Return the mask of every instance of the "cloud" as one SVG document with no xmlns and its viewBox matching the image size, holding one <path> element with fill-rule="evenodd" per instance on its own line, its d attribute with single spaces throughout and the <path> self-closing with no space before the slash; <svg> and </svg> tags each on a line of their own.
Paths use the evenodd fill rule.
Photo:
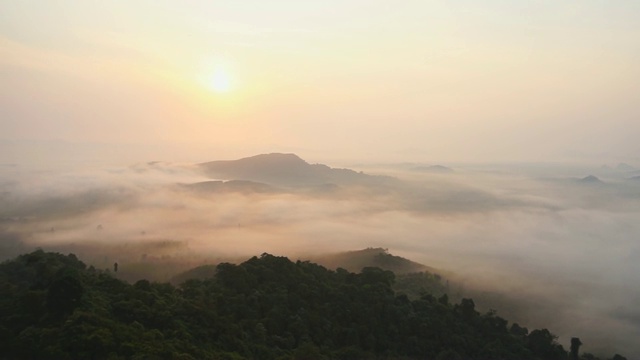
<svg viewBox="0 0 640 360">
<path fill-rule="evenodd" d="M 117 261 L 133 276 L 149 276 L 164 281 L 175 272 L 205 263 L 241 258 L 267 252 L 295 257 L 370 247 L 388 247 L 391 252 L 442 270 L 460 295 L 473 296 L 481 307 L 497 309 L 499 314 L 530 327 L 547 327 L 565 342 L 572 336 L 582 337 L 586 351 L 620 352 L 630 356 L 640 352 L 633 340 L 640 335 L 640 329 L 634 307 L 640 294 L 635 288 L 640 270 L 636 260 L 640 254 L 638 214 L 640 209 L 636 183 L 603 176 L 603 185 L 587 186 L 550 168 L 541 176 L 541 170 L 514 172 L 461 169 L 449 174 L 414 174 L 394 168 L 385 169 L 387 175 L 397 176 L 398 181 L 375 184 L 340 184 L 292 189 L 276 186 L 268 191 L 247 191 L 241 186 L 216 187 L 212 192 L 183 185 L 209 181 L 188 165 L 154 162 L 122 167 L 37 172 L 3 166 L 0 232 L 3 254 L 15 254 L 35 247 L 75 253 L 86 261 L 105 268 Z"/>
</svg>

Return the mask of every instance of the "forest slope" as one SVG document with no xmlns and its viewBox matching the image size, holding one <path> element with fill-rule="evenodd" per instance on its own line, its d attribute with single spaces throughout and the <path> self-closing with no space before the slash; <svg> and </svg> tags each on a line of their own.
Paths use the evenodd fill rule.
<svg viewBox="0 0 640 360">
<path fill-rule="evenodd" d="M 482 314 L 476 311 L 473 300 L 464 298 L 459 304 L 451 304 L 445 295 L 438 299 L 426 294 L 412 302 L 407 296 L 395 294 L 392 288 L 395 276 L 392 272 L 370 267 L 357 274 L 341 269 L 332 271 L 311 262 L 293 262 L 286 258 L 264 254 L 237 265 L 226 263 L 220 264 L 214 277 L 206 280 L 189 280 L 178 286 L 141 280 L 132 285 L 119 280 L 109 273 L 89 268 L 72 254 L 65 256 L 40 250 L 0 264 L 0 358 L 65 359 L 344 359 L 568 359 L 569 355 L 547 329 L 529 331 L 498 316 L 493 312 Z M 617 354 L 614 359 L 624 359 Z"/>
</svg>

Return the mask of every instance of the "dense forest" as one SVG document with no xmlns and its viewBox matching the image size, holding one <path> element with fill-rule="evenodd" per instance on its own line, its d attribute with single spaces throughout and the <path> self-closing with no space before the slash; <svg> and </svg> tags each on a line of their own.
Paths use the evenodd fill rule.
<svg viewBox="0 0 640 360">
<path fill-rule="evenodd" d="M 390 271 L 368 266 L 357 274 L 340 268 L 334 271 L 308 261 L 291 262 L 288 258 L 264 254 L 237 265 L 228 263 L 219 264 L 213 276 L 205 279 L 189 279 L 177 286 L 140 280 L 132 284 L 120 280 L 111 272 L 88 267 L 73 254 L 65 255 L 39 250 L 0 264 L 0 358 L 5 359 L 433 359 L 599 359 L 591 354 L 579 354 L 579 339 L 572 339 L 571 349 L 565 349 L 548 329 L 529 330 L 517 324 L 510 324 L 493 311 L 478 313 L 472 299 L 463 299 L 458 303 L 451 303 L 446 293 L 435 295 L 425 292 L 416 296 L 413 284 L 433 283 L 433 277 L 427 273 L 398 276 Z M 616 354 L 612 360 L 626 359 Z"/>
</svg>

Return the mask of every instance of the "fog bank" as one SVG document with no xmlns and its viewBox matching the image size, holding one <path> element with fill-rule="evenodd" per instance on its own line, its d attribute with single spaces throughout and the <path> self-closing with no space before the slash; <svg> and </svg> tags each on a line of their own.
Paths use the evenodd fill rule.
<svg viewBox="0 0 640 360">
<path fill-rule="evenodd" d="M 448 172 L 429 164 L 395 164 L 358 167 L 364 172 L 345 183 L 327 183 L 297 187 L 275 181 L 267 184 L 245 179 L 218 179 L 207 176 L 194 164 L 150 162 L 117 167 L 90 166 L 41 169 L 16 165 L 0 167 L 0 254 L 6 259 L 34 248 L 76 253 L 83 260 L 101 268 L 110 268 L 115 261 L 120 263 L 119 275 L 130 278 L 147 277 L 166 281 L 176 273 L 201 264 L 240 259 L 265 252 L 299 258 L 311 255 L 371 247 L 389 248 L 391 252 L 442 270 L 452 280 L 452 291 L 473 297 L 481 307 L 498 309 L 498 314 L 532 328 L 549 327 L 566 347 L 571 336 L 581 337 L 586 352 L 619 352 L 631 357 L 640 356 L 640 348 L 634 340 L 640 337 L 639 289 L 640 266 L 636 260 L 640 252 L 640 182 L 633 179 L 636 169 L 542 166 L 450 166 Z M 386 175 L 370 182 L 367 174 Z M 593 173 L 598 179 L 586 178 Z"/>
</svg>

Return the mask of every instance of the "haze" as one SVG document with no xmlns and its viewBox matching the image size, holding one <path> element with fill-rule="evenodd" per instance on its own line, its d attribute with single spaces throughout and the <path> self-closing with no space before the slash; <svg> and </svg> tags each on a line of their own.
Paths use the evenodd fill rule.
<svg viewBox="0 0 640 360">
<path fill-rule="evenodd" d="M 566 346 L 571 335 L 581 337 L 585 351 L 640 357 L 639 283 L 640 189 L 640 1 L 404 1 L 398 4 L 381 1 L 234 1 L 135 1 L 0 1 L 0 256 L 3 260 L 35 248 L 76 253 L 83 260 L 102 268 L 119 260 L 122 274 L 163 280 L 196 265 L 267 253 L 299 257 L 378 246 L 440 270 L 461 294 L 473 294 L 480 305 L 531 328 L 548 327 Z M 252 172 L 227 177 L 204 171 L 201 163 L 270 153 L 297 153 L 282 157 L 307 172 L 297 178 L 280 171 Z M 355 170 L 329 170 L 314 163 Z"/>
<path fill-rule="evenodd" d="M 636 1 L 584 1 L 559 2 L 555 1 L 405 1 L 398 5 L 383 1 L 334 1 L 308 2 L 286 1 L 188 2 L 124 1 L 95 2 L 75 1 L 1 1 L 0 6 L 0 131 L 6 161 L 39 148 L 34 158 L 65 152 L 64 144 L 89 146 L 105 158 L 138 156 L 141 161 L 150 157 L 149 146 L 164 150 L 154 157 L 171 160 L 208 161 L 214 150 L 228 158 L 283 151 L 322 160 L 547 161 L 614 158 L 637 159 L 640 146 L 634 135 L 640 132 L 638 97 L 640 90 L 640 4 Z M 222 93 L 214 91 L 217 77 L 228 78 L 230 90 Z M 104 146 L 128 147 L 125 154 L 111 154 Z"/>
<path fill-rule="evenodd" d="M 266 252 L 300 258 L 369 247 L 389 248 L 392 252 L 437 268 L 452 282 L 452 292 L 473 297 L 484 309 L 495 308 L 509 319 L 531 327 L 550 327 L 565 343 L 569 337 L 579 335 L 585 344 L 585 351 L 608 352 L 621 348 L 629 355 L 640 354 L 635 341 L 640 334 L 637 313 L 639 269 L 637 259 L 639 253 L 640 171 L 628 164 L 601 167 L 569 166 L 460 166 L 452 168 L 412 163 L 355 167 L 364 173 L 310 165 L 293 155 L 269 154 L 250 159 L 248 163 L 175 164 L 162 162 L 137 163 L 126 167 L 76 167 L 69 169 L 33 169 L 18 165 L 2 167 L 0 230 L 1 254 L 5 259 L 36 248 L 72 253 L 102 269 L 118 260 L 121 275 L 131 280 L 142 278 L 168 280 L 179 272 L 198 265 L 245 258 Z"/>
</svg>

